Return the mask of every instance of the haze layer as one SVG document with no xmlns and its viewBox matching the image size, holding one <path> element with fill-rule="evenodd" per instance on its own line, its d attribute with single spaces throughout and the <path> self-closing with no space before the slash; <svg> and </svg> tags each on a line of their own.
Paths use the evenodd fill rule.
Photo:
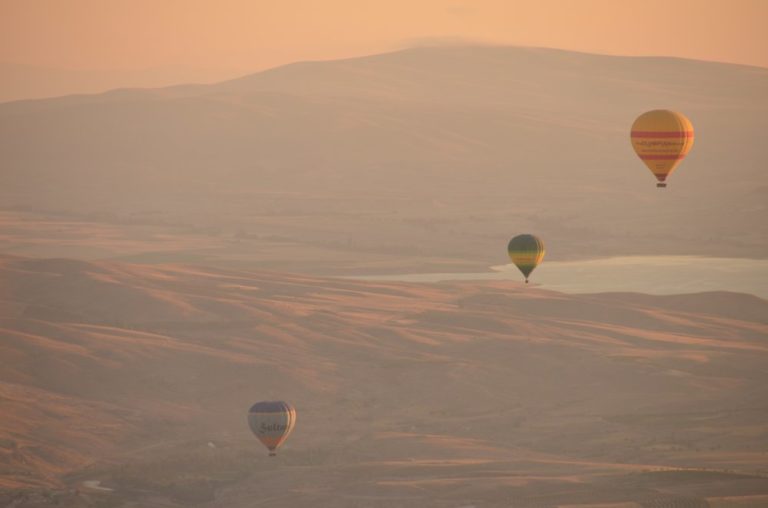
<svg viewBox="0 0 768 508">
<path fill-rule="evenodd" d="M 768 165 L 761 137 L 768 129 L 768 69 L 667 58 L 610 57 L 543 49 L 461 47 L 416 49 L 350 60 L 294 64 L 215 85 L 133 90 L 0 105 L 0 150 L 4 156 L 0 185 L 7 235 L 1 250 L 24 255 L 202 263 L 233 267 L 266 267 L 318 273 L 362 273 L 392 271 L 472 271 L 501 262 L 508 237 L 517 232 L 534 232 L 546 240 L 550 260 L 620 255 L 677 254 L 764 258 L 768 252 L 765 216 L 768 197 L 764 168 Z M 696 128 L 695 148 L 671 178 L 669 189 L 656 190 L 653 177 L 631 151 L 628 128 L 639 113 L 656 107 L 684 111 Z"/>
</svg>

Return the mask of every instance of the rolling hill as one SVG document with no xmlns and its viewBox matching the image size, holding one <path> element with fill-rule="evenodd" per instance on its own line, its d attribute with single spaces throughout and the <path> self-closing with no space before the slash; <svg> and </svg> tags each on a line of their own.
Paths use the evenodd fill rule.
<svg viewBox="0 0 768 508">
<path fill-rule="evenodd" d="M 746 506 L 768 500 L 768 458 L 766 450 L 768 302 L 757 297 L 725 292 L 660 297 L 627 293 L 567 295 L 511 282 L 464 282 L 429 284 L 377 283 L 259 271 L 237 271 L 181 265 L 150 265 L 4 256 L 0 263 L 0 413 L 1 501 L 13 506 L 253 506 L 256 502 L 278 507 L 313 506 Z M 296 431 L 273 460 L 249 433 L 244 416 L 252 401 L 278 398 L 291 401 L 299 411 Z"/>
</svg>

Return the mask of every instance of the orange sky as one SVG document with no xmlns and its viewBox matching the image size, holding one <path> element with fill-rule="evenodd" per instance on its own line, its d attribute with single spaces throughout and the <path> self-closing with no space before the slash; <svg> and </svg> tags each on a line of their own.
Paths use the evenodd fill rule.
<svg viewBox="0 0 768 508">
<path fill-rule="evenodd" d="M 0 0 L 0 62 L 69 69 L 98 70 L 196 69 L 201 79 L 215 80 L 299 60 L 328 59 L 387 51 L 431 39 L 450 39 L 563 48 L 602 53 L 633 55 L 669 55 L 768 66 L 768 0 L 303 0 Z"/>
</svg>

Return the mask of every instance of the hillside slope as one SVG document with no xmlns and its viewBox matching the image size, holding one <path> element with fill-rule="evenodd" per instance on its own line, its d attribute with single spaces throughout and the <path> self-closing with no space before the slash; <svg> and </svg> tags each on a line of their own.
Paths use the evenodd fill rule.
<svg viewBox="0 0 768 508">
<path fill-rule="evenodd" d="M 768 302 L 748 295 L 716 293 L 662 297 L 635 294 L 565 295 L 509 282 L 417 284 L 359 282 L 263 272 L 240 272 L 171 265 L 156 266 L 4 257 L 0 266 L 0 333 L 3 363 L 0 378 L 2 481 L 7 498 L 38 507 L 42 494 L 20 494 L 21 487 L 78 488 L 81 493 L 48 495 L 72 506 L 96 506 L 108 496 L 114 506 L 252 506 L 255 498 L 270 499 L 270 506 L 455 506 L 457 502 L 487 506 L 555 506 L 568 503 L 648 503 L 685 498 L 692 503 L 727 496 L 768 495 L 766 436 Z M 248 430 L 244 415 L 252 401 L 285 398 L 297 407 L 299 424 L 277 459 L 269 459 Z M 96 479 L 114 490 L 109 494 L 84 487 L 82 482 Z"/>
<path fill-rule="evenodd" d="M 497 252 L 512 232 L 535 231 L 550 240 L 552 260 L 624 254 L 689 254 L 764 258 L 768 252 L 765 217 L 768 188 L 763 169 L 768 163 L 760 135 L 768 129 L 768 69 L 670 58 L 615 57 L 533 48 L 458 47 L 422 48 L 339 61 L 297 63 L 219 84 L 140 90 L 118 90 L 103 94 L 0 104 L 0 151 L 3 155 L 0 189 L 6 208 L 122 224 L 149 223 L 169 228 L 193 224 L 218 235 L 253 241 L 262 249 L 286 245 L 307 270 L 325 274 L 338 269 L 321 260 L 324 248 L 367 260 L 382 254 L 403 259 L 444 257 L 454 264 L 498 262 Z M 632 152 L 627 134 L 637 114 L 656 107 L 685 111 L 696 127 L 696 144 L 664 192 L 655 189 L 653 177 Z M 229 245 L 210 255 L 222 265 L 237 249 Z M 192 250 L 162 259 L 183 262 Z M 51 248 L 49 256 L 70 256 Z"/>
</svg>

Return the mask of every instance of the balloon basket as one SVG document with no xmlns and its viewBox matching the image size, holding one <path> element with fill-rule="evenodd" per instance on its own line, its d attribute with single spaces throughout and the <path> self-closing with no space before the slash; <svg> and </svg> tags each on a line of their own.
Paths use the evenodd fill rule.
<svg viewBox="0 0 768 508">
<path fill-rule="evenodd" d="M 660 182 L 656 184 L 657 189 L 658 188 L 666 188 L 667 186 L 667 184 L 663 182 Z"/>
<path fill-rule="evenodd" d="M 269 452 L 268 456 L 271 457 L 275 457 L 276 455 L 276 453 L 274 452 Z"/>
</svg>

